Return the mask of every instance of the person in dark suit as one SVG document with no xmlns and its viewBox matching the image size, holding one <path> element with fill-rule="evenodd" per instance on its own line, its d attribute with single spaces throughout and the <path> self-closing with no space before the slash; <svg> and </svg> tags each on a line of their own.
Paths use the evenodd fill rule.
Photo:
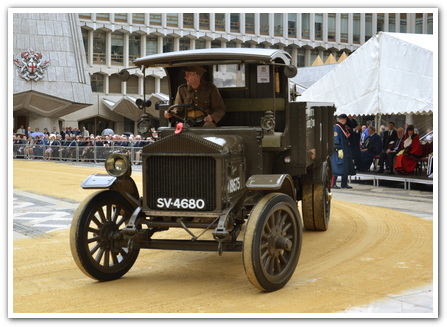
<svg viewBox="0 0 447 327">
<path fill-rule="evenodd" d="M 347 124 L 350 129 L 349 128 L 350 135 L 349 140 L 351 148 L 352 157 L 355 165 L 359 159 L 360 155 L 361 141 L 361 133 L 362 135 L 361 127 L 352 115 L 349 115 L 348 118 Z"/>
<path fill-rule="evenodd" d="M 375 172 L 380 173 L 384 173 L 384 166 L 386 162 L 387 158 L 387 150 L 391 149 L 397 139 L 397 132 L 394 127 L 396 127 L 395 126 L 394 122 L 389 122 L 387 130 L 386 129 L 383 133 L 382 144 L 382 149 L 379 160 L 379 167 L 377 171 Z M 387 165 L 386 168 L 389 172 L 393 168 Z"/>
<path fill-rule="evenodd" d="M 402 150 L 403 148 L 403 142 L 405 134 L 405 132 L 404 128 L 398 128 L 397 131 L 397 137 L 396 141 L 392 144 L 391 148 L 386 150 L 386 165 L 389 170 L 385 172 L 388 174 L 394 174 L 394 160 L 398 152 Z"/>
<path fill-rule="evenodd" d="M 376 132 L 375 127 L 371 125 L 368 128 L 368 133 L 369 135 L 362 146 L 360 158 L 357 167 L 357 171 L 367 171 L 370 167 L 375 156 L 380 154 L 382 150 L 382 141 L 380 137 Z"/>
<path fill-rule="evenodd" d="M 355 175 L 355 172 L 350 143 L 349 139 L 351 135 L 349 130 L 349 126 L 347 125 L 348 119 L 347 115 L 342 114 L 338 116 L 338 122 L 334 126 L 334 152 L 331 158 L 332 173 L 333 177 L 331 187 L 335 188 L 339 188 L 336 184 L 337 176 L 341 176 L 341 188 L 353 188 L 347 184 L 349 175 Z"/>
</svg>

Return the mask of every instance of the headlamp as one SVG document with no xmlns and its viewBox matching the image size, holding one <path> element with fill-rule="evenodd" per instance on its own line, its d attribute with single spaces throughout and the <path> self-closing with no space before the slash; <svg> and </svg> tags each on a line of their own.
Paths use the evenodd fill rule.
<svg viewBox="0 0 447 327">
<path fill-rule="evenodd" d="M 117 177 L 130 176 L 131 174 L 131 164 L 127 156 L 117 153 L 113 153 L 115 154 L 112 154 L 106 159 L 105 164 L 105 168 L 108 174 L 112 176 Z"/>
</svg>

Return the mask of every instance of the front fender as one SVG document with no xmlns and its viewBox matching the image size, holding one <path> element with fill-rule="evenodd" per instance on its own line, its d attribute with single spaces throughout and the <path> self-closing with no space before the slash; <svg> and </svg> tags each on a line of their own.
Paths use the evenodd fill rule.
<svg viewBox="0 0 447 327">
<path fill-rule="evenodd" d="M 125 177 L 119 178 L 112 176 L 104 174 L 94 174 L 89 176 L 85 179 L 81 185 L 82 189 L 108 189 L 117 191 L 123 195 L 126 199 L 134 205 L 140 206 L 139 196 L 139 192 L 137 187 L 133 179 L 129 177 Z"/>
<path fill-rule="evenodd" d="M 271 174 L 267 175 L 253 175 L 247 180 L 246 185 L 247 190 L 254 190 L 271 191 L 280 192 L 289 195 L 292 199 L 296 200 L 296 192 L 293 181 L 292 177 L 288 174 Z"/>
</svg>

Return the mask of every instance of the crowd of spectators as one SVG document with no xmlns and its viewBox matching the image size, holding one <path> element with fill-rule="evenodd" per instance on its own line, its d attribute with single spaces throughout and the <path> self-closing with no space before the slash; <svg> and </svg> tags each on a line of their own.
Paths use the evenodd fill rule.
<svg viewBox="0 0 447 327">
<path fill-rule="evenodd" d="M 387 126 L 382 125 L 378 131 L 373 125 L 373 122 L 369 121 L 363 125 L 358 124 L 351 115 L 347 124 L 352 131 L 350 139 L 355 168 L 358 172 L 371 171 L 373 168 L 375 173 L 408 175 L 413 174 L 419 163 L 424 157 L 430 160 L 433 152 L 433 132 L 430 127 L 421 135 L 418 130 L 412 125 L 406 124 L 402 127 L 396 127 L 393 122 L 389 122 Z"/>
<path fill-rule="evenodd" d="M 58 132 L 55 126 L 50 133 L 46 127 L 41 133 L 38 127 L 33 131 L 30 126 L 25 130 L 22 125 L 13 136 L 13 154 L 14 158 L 32 159 L 57 160 L 75 160 L 83 162 L 98 160 L 104 160 L 111 152 L 119 152 L 128 155 L 135 164 L 141 164 L 141 149 L 147 144 L 153 143 L 158 139 L 158 135 L 156 131 L 152 130 L 151 136 L 145 137 L 128 133 L 122 134 L 117 134 L 111 129 L 106 129 L 99 135 L 91 134 L 83 127 L 82 129 L 67 127 Z"/>
<path fill-rule="evenodd" d="M 64 127 L 60 132 L 54 126 L 50 133 L 46 127 L 41 133 L 38 127 L 34 130 L 20 126 L 13 135 L 13 158 L 56 160 L 75 160 L 83 162 L 98 160 L 105 160 L 108 155 L 113 152 L 120 152 L 129 156 L 135 165 L 141 164 L 141 149 L 147 144 L 155 142 L 158 138 L 157 132 L 153 128 L 151 136 L 143 138 L 139 135 L 127 134 L 117 134 L 111 129 L 104 129 L 100 135 L 91 134 L 85 127 L 79 128 Z M 430 127 L 423 135 L 419 135 L 418 129 L 413 126 L 407 124 L 403 127 L 396 127 L 393 122 L 389 122 L 387 126 L 382 125 L 378 132 L 371 120 L 361 126 L 351 115 L 345 122 L 350 135 L 349 140 L 355 169 L 359 172 L 370 171 L 373 166 L 376 173 L 412 175 L 422 157 L 430 161 L 428 166 L 433 167 L 430 163 L 433 155 L 433 132 Z"/>
</svg>

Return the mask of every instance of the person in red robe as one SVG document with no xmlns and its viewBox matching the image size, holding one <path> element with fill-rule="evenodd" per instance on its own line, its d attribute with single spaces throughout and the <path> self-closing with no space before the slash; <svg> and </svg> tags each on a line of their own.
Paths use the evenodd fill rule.
<svg viewBox="0 0 447 327">
<path fill-rule="evenodd" d="M 419 135 L 415 134 L 413 125 L 408 125 L 407 129 L 404 137 L 403 148 L 396 156 L 395 160 L 395 171 L 400 174 L 408 175 L 413 173 L 417 165 L 418 160 L 422 157 L 422 149 L 419 138 Z"/>
</svg>

